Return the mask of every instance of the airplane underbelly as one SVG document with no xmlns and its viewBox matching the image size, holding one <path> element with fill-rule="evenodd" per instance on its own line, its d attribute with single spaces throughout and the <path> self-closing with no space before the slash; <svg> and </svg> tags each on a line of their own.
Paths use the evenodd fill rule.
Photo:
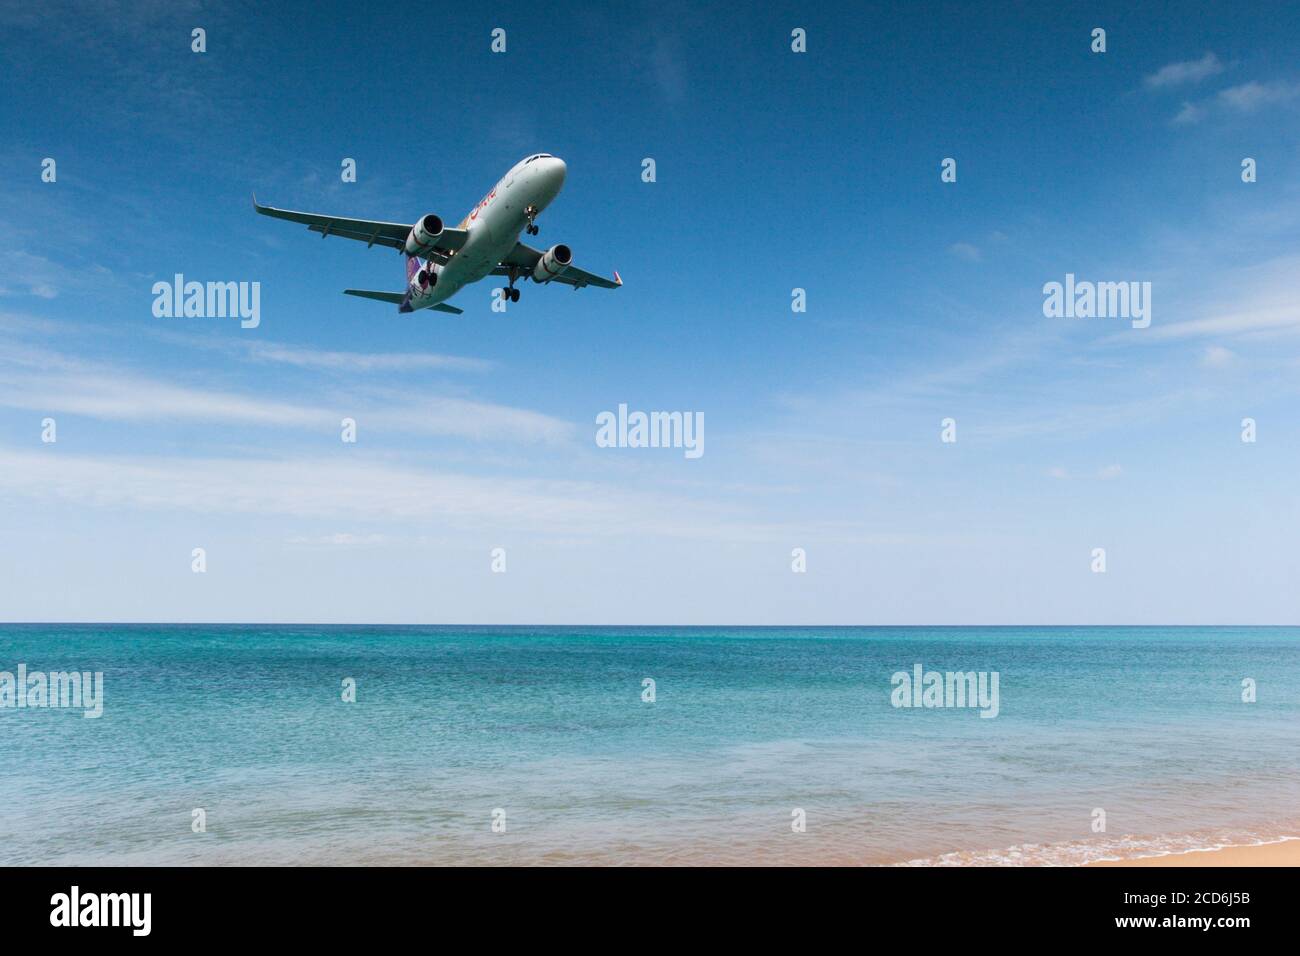
<svg viewBox="0 0 1300 956">
<path fill-rule="evenodd" d="M 439 280 L 426 303 L 430 305 L 445 301 L 463 288 L 488 276 L 514 248 L 523 227 L 522 214 L 513 208 L 516 203 L 505 201 L 481 210 L 480 214 L 467 219 L 469 236 L 464 246 L 448 259 L 439 272 Z"/>
<path fill-rule="evenodd" d="M 476 227 L 472 239 L 449 262 L 447 268 L 454 269 L 457 280 L 463 284 L 477 281 L 489 275 L 513 248 L 517 240 L 506 235 L 499 239 L 485 222 Z"/>
</svg>

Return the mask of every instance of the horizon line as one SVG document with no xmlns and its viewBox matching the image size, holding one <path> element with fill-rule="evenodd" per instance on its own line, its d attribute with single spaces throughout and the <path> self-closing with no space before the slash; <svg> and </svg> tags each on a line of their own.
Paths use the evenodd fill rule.
<svg viewBox="0 0 1300 956">
<path fill-rule="evenodd" d="M 1022 624 L 999 623 L 947 624 L 934 623 L 890 624 L 752 624 L 730 623 L 695 624 L 601 623 L 494 623 L 364 622 L 330 622 L 308 621 L 275 622 L 261 621 L 164 621 L 122 620 L 118 621 L 0 621 L 0 626 L 142 626 L 334 627 L 477 628 L 693 628 L 697 629 L 720 628 L 773 629 L 793 628 L 824 629 L 904 628 L 1220 628 L 1236 627 L 1251 628 L 1281 628 L 1300 627 L 1300 623 L 1127 624 L 1042 623 Z"/>
</svg>

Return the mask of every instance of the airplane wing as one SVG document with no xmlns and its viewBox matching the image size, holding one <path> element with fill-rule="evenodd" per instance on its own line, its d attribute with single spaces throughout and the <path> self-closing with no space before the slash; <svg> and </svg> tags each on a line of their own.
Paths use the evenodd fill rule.
<svg viewBox="0 0 1300 956">
<path fill-rule="evenodd" d="M 616 271 L 613 280 L 583 270 L 571 264 L 564 272 L 549 281 L 568 284 L 580 288 L 589 285 L 605 288 L 617 288 L 624 284 Z M 534 249 L 520 241 L 493 272 L 492 275 L 509 275 L 509 267 L 514 266 L 525 272 L 531 272 L 543 255 L 545 251 Z"/>
<path fill-rule="evenodd" d="M 412 228 L 412 224 L 406 224 L 346 218 L 287 210 L 257 204 L 255 195 L 253 201 L 255 210 L 260 214 L 305 224 L 310 231 L 321 233 L 323 237 L 338 236 L 367 242 L 367 246 L 380 245 L 402 250 Z M 468 239 L 467 230 L 444 228 L 438 239 L 435 247 L 422 250 L 424 257 L 444 262 L 448 253 L 460 249 Z"/>
</svg>

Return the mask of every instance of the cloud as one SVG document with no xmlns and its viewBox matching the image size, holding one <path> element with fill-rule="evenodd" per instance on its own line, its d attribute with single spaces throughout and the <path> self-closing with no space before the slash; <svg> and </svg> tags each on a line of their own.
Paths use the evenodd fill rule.
<svg viewBox="0 0 1300 956">
<path fill-rule="evenodd" d="M 242 344 L 250 357 L 257 361 L 287 364 L 308 369 L 359 372 L 375 372 L 437 370 L 484 371 L 492 368 L 495 362 L 434 353 L 365 353 L 308 349 L 268 342 L 251 341 Z"/>
<path fill-rule="evenodd" d="M 1300 96 L 1300 84 L 1281 81 L 1262 83 L 1255 80 L 1221 90 L 1211 98 L 1197 102 L 1184 102 L 1182 108 L 1171 122 L 1177 125 L 1185 125 L 1200 122 L 1214 109 L 1222 113 L 1250 114 L 1269 106 L 1291 101 Z"/>
<path fill-rule="evenodd" d="M 650 71 L 656 85 L 665 100 L 675 102 L 682 100 L 686 95 L 688 84 L 686 76 L 685 58 L 679 41 L 674 37 L 660 34 L 655 40 L 649 58 Z"/>
<path fill-rule="evenodd" d="M 594 530 L 613 517 L 612 506 L 598 488 L 584 484 L 426 472 L 385 463 L 351 460 L 343 456 L 284 460 L 267 459 L 65 455 L 58 447 L 40 452 L 0 448 L 0 486 L 8 493 L 102 507 L 177 510 L 200 514 L 250 514 L 310 518 L 363 519 L 401 521 L 424 519 L 470 528 L 485 522 L 502 522 L 544 530 L 571 531 L 578 527 Z"/>
<path fill-rule="evenodd" d="M 1126 400 L 1103 403 L 1065 403 L 1047 394 L 1034 405 L 1009 408 L 994 415 L 989 413 L 987 423 L 973 426 L 967 431 L 986 441 L 1018 441 L 1030 438 L 1070 435 L 1079 436 L 1156 423 L 1190 402 L 1204 399 L 1204 389 L 1181 388 L 1147 396 L 1136 411 L 1133 402 Z"/>
<path fill-rule="evenodd" d="M 70 271 L 66 266 L 62 267 L 48 259 L 13 248 L 5 248 L 0 255 L 0 296 L 31 295 L 50 300 L 57 296 L 59 287 L 68 285 Z"/>
<path fill-rule="evenodd" d="M 1150 89 L 1166 89 L 1198 83 L 1207 78 L 1223 72 L 1225 67 L 1213 52 L 1208 52 L 1198 60 L 1193 60 L 1170 63 L 1145 78 L 1144 83 Z"/>
<path fill-rule="evenodd" d="M 1199 122 L 1206 116 L 1206 108 L 1190 102 L 1184 102 L 1180 111 L 1173 119 L 1172 122 L 1177 125 L 1185 125 Z"/>
<path fill-rule="evenodd" d="M 283 364 L 309 370 L 354 373 L 429 371 L 452 371 L 485 372 L 497 367 L 499 363 L 490 360 L 428 352 L 376 353 L 318 349 L 244 336 L 231 337 L 186 332 L 164 327 L 147 327 L 146 332 L 161 341 L 186 347 L 220 352 L 259 363 Z"/>
<path fill-rule="evenodd" d="M 35 317 L 28 314 L 4 311 L 0 311 L 0 334 L 37 334 L 41 336 L 48 336 L 58 331 L 60 324 L 48 319 Z M 9 343 L 5 343 L 4 347 L 6 351 L 16 347 Z"/>
<path fill-rule="evenodd" d="M 362 534 L 357 534 L 349 532 L 338 532 L 330 534 L 312 536 L 302 535 L 291 536 L 287 540 L 287 544 L 314 547 L 364 547 L 382 545 L 391 541 L 390 536 L 378 533 Z"/>
<path fill-rule="evenodd" d="M 949 252 L 955 256 L 970 262 L 978 262 L 982 260 L 982 254 L 979 248 L 969 243 L 963 242 L 958 242 L 949 246 Z"/>
<path fill-rule="evenodd" d="M 532 410 L 451 397 L 438 397 L 404 404 L 385 405 L 361 413 L 357 416 L 380 426 L 412 431 L 453 436 L 483 441 L 500 440 L 557 443 L 572 439 L 575 430 L 571 423 Z"/>
<path fill-rule="evenodd" d="M 1300 325 L 1300 304 L 1285 304 L 1276 306 L 1259 307 L 1227 312 L 1206 318 L 1153 327 L 1144 331 L 1144 338 L 1150 340 L 1173 339 L 1203 336 L 1222 336 L 1261 332 L 1284 332 L 1295 331 Z"/>
<path fill-rule="evenodd" d="M 1228 108 L 1241 112 L 1253 112 L 1264 106 L 1293 99 L 1300 94 L 1300 84 L 1277 82 L 1264 84 L 1254 81 L 1225 89 L 1216 94 L 1216 102 Z"/>
<path fill-rule="evenodd" d="M 1118 464 L 1111 464 L 1100 469 L 1098 473 L 1098 478 L 1102 480 L 1112 480 L 1120 477 L 1123 471 L 1122 467 Z"/>
<path fill-rule="evenodd" d="M 0 446 L 0 497 L 20 496 L 38 502 L 53 502 L 62 511 L 70 506 L 211 515 L 276 517 L 303 521 L 324 519 L 341 523 L 393 523 L 407 533 L 430 525 L 438 531 L 480 535 L 484 530 L 595 538 L 636 536 L 721 541 L 789 540 L 796 526 L 740 521 L 735 504 L 727 500 L 700 501 L 607 483 L 450 473 L 340 455 L 290 459 L 229 457 L 107 456 L 68 454 L 58 445 L 30 451 Z M 290 537 L 289 544 L 320 547 L 380 546 L 394 540 L 381 530 L 365 534 L 339 533 Z M 825 535 L 882 544 L 891 540 L 887 534 L 846 530 L 853 522 L 827 522 Z M 821 526 L 800 522 L 796 530 L 805 534 Z"/>
<path fill-rule="evenodd" d="M 1221 346 L 1209 346 L 1204 350 L 1201 361 L 1201 365 L 1206 367 L 1217 368 L 1225 367 L 1232 364 L 1236 359 L 1236 355 L 1230 350 Z"/>
<path fill-rule="evenodd" d="M 313 404 L 272 399 L 254 394 L 176 384 L 121 371 L 110 366 L 81 362 L 44 349 L 7 346 L 0 354 L 0 406 L 40 412 L 81 415 L 102 420 L 133 422 L 197 422 L 335 431 L 343 415 L 356 419 L 361 427 L 464 438 L 473 440 L 558 443 L 571 439 L 574 427 L 568 422 L 535 411 L 458 397 L 428 396 L 413 398 L 382 396 L 378 398 L 333 392 Z"/>
<path fill-rule="evenodd" d="M 1197 305 L 1201 317 L 1170 323 L 1155 322 L 1138 336 L 1130 337 L 1133 342 L 1155 342 L 1203 337 L 1266 336 L 1292 334 L 1300 330 L 1300 302 L 1296 302 L 1294 277 L 1300 269 L 1300 256 L 1285 255 L 1228 273 L 1215 291 L 1216 304 Z"/>
</svg>

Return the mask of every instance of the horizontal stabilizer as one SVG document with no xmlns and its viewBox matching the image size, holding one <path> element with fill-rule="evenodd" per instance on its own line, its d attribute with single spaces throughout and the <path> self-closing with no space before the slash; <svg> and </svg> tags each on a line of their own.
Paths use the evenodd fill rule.
<svg viewBox="0 0 1300 956">
<path fill-rule="evenodd" d="M 396 304 L 401 305 L 404 300 L 404 295 L 400 293 L 369 290 L 344 289 L 345 294 Z M 463 310 L 445 303 L 440 303 L 430 307 L 432 310 L 457 315 L 463 314 Z"/>
<path fill-rule="evenodd" d="M 395 304 L 401 304 L 405 295 L 401 293 L 368 290 L 344 289 L 344 294 L 377 300 Z"/>
</svg>

